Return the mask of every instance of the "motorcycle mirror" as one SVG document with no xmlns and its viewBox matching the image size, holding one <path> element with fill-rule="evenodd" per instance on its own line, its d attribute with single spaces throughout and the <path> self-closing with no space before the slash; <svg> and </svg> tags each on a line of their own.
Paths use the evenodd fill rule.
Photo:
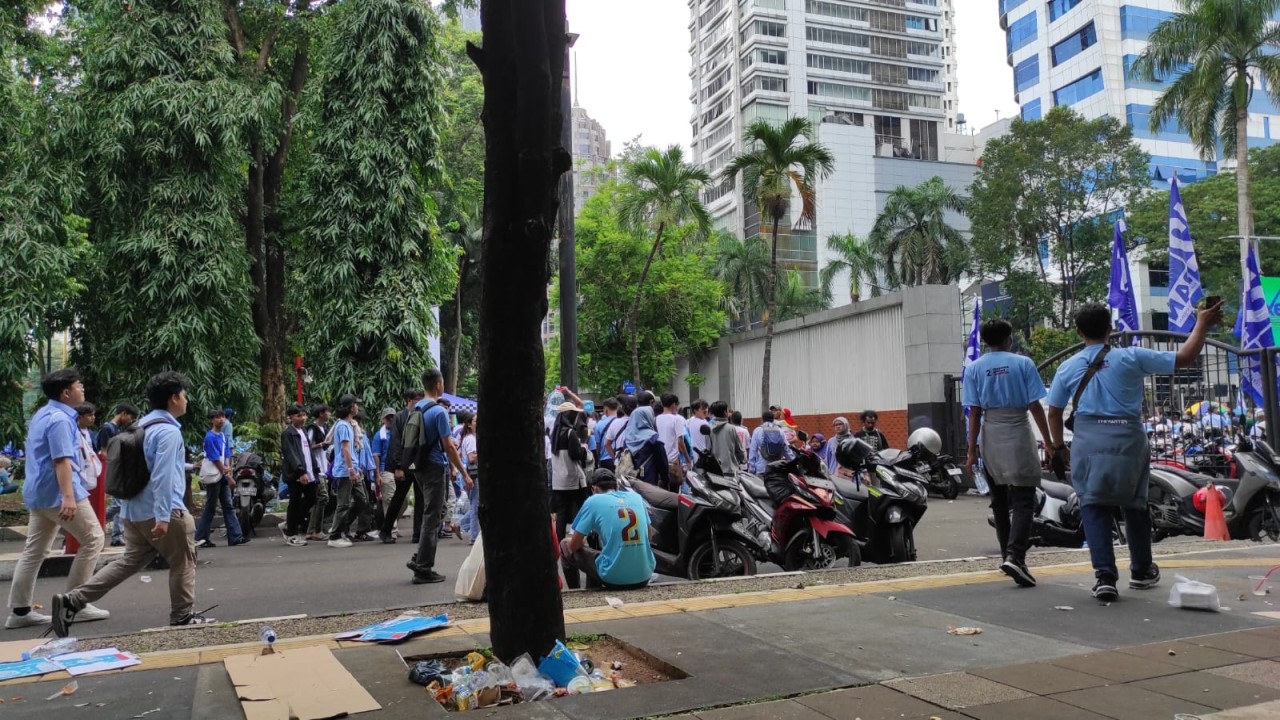
<svg viewBox="0 0 1280 720">
<path fill-rule="evenodd" d="M 711 430 L 709 426 L 704 424 L 700 428 L 700 434 L 707 436 L 711 436 Z"/>
</svg>

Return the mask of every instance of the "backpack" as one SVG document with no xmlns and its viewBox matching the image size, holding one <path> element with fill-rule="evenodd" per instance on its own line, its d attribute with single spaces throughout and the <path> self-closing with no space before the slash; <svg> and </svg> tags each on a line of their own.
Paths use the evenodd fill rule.
<svg viewBox="0 0 1280 720">
<path fill-rule="evenodd" d="M 427 434 L 424 424 L 424 413 L 438 405 L 437 401 L 429 401 L 423 408 L 414 410 L 409 416 L 405 424 L 402 442 L 403 457 L 415 458 L 426 449 L 427 439 Z"/>
<path fill-rule="evenodd" d="M 762 426 L 761 444 L 759 452 L 761 457 L 767 462 L 774 462 L 782 459 L 785 455 L 787 444 L 784 434 L 778 426 L 771 422 Z"/>
<path fill-rule="evenodd" d="M 145 423 L 132 425 L 119 431 L 108 443 L 105 488 L 108 494 L 118 499 L 130 499 L 136 497 L 145 489 L 151 478 L 151 474 L 146 462 L 144 451 L 144 443 L 145 429 L 155 424 L 171 422 L 163 418 L 155 418 Z"/>
</svg>

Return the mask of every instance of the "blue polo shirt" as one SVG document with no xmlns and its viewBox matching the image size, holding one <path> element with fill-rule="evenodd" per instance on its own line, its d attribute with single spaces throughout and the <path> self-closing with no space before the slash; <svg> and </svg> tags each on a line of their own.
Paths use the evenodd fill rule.
<svg viewBox="0 0 1280 720">
<path fill-rule="evenodd" d="M 51 400 L 34 414 L 30 422 L 26 445 L 26 479 L 23 486 L 23 498 L 27 507 L 32 510 L 59 508 L 62 501 L 54 467 L 54 461 L 64 458 L 70 459 L 72 470 L 72 488 L 76 502 L 89 497 L 79 477 L 81 472 L 79 444 L 81 439 L 78 431 L 76 410 L 56 400 Z"/>
<path fill-rule="evenodd" d="M 1141 416 L 1144 388 L 1143 378 L 1156 374 L 1171 375 L 1175 371 L 1176 353 L 1155 351 L 1144 348 L 1120 347 L 1110 349 L 1101 368 L 1083 391 L 1079 406 L 1073 411 L 1083 416 L 1094 416 L 1114 418 L 1137 418 Z M 1066 408 L 1091 363 L 1103 346 L 1099 344 L 1087 347 L 1060 365 L 1049 392 L 1049 405 L 1058 408 Z"/>
<path fill-rule="evenodd" d="M 138 495 L 132 498 L 119 500 L 122 519 L 134 522 L 141 522 L 152 519 L 168 523 L 174 510 L 185 510 L 184 496 L 187 483 L 185 468 L 185 452 L 180 423 L 166 410 L 153 410 L 142 418 L 139 423 L 146 426 L 143 442 L 144 455 L 151 478 Z"/>
<path fill-rule="evenodd" d="M 425 435 L 425 444 L 427 448 L 427 460 L 432 464 L 447 468 L 449 464 L 448 458 L 441 445 L 440 440 L 450 436 L 450 430 L 448 414 L 444 407 L 437 404 L 425 412 L 423 416 L 423 431 Z M 415 407 L 422 410 L 430 400 L 422 399 Z"/>
<path fill-rule="evenodd" d="M 390 432 L 384 425 L 375 434 L 371 443 L 371 453 L 377 457 L 378 461 L 378 472 L 385 472 L 388 452 L 390 447 Z"/>
<path fill-rule="evenodd" d="M 203 446 L 204 455 L 210 462 L 223 461 L 224 467 L 229 457 L 229 447 L 226 435 L 211 429 L 205 435 Z"/>
<path fill-rule="evenodd" d="M 332 468 L 332 474 L 334 478 L 346 478 L 351 476 L 351 469 L 347 464 L 343 448 L 344 443 L 348 444 L 351 457 L 357 464 L 359 468 L 359 453 L 355 446 L 353 428 L 347 420 L 339 420 L 334 430 L 333 441 L 333 450 L 334 458 Z"/>
<path fill-rule="evenodd" d="M 984 409 L 1024 409 L 1046 396 L 1044 384 L 1034 363 L 1027 357 L 1011 353 L 998 351 L 988 353 L 972 363 L 964 372 L 963 385 L 963 404 L 968 407 L 980 407 Z"/>
<path fill-rule="evenodd" d="M 361 448 L 358 453 L 352 455 L 357 458 L 357 465 L 364 473 L 367 479 L 371 478 L 376 479 L 375 475 L 378 469 L 375 468 L 371 442 L 367 434 L 362 431 L 363 441 Z"/>
<path fill-rule="evenodd" d="M 615 490 L 605 493 L 594 494 L 584 502 L 572 526 L 575 532 L 586 535 L 596 532 L 603 547 L 596 559 L 597 572 L 603 582 L 613 585 L 632 585 L 646 582 L 652 576 L 655 566 L 655 559 L 649 543 L 649 517 L 643 500 L 636 492 Z"/>
</svg>

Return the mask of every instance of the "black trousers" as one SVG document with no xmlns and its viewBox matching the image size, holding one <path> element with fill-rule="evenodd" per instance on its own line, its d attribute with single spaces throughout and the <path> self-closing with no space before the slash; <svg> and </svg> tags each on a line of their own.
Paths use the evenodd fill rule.
<svg viewBox="0 0 1280 720">
<path fill-rule="evenodd" d="M 403 480 L 397 480 L 395 490 L 387 506 L 380 530 L 381 535 L 389 535 L 395 527 L 396 521 L 400 516 L 411 485 L 414 493 L 414 537 L 418 537 L 418 531 L 421 520 L 422 502 L 421 490 L 417 473 L 413 471 L 405 470 L 403 474 Z"/>
<path fill-rule="evenodd" d="M 556 519 L 556 527 L 557 537 L 562 540 L 567 538 L 567 533 L 582 506 L 590 495 L 590 490 L 585 488 L 570 490 L 552 490 L 552 497 L 553 509 Z M 562 555 L 562 569 L 564 573 L 566 587 L 573 589 L 581 588 L 581 578 L 577 567 L 566 562 Z"/>
<path fill-rule="evenodd" d="M 1020 563 L 1024 563 L 1029 544 L 1030 534 L 1035 508 L 1035 496 L 1036 488 L 994 484 L 988 474 L 991 492 L 990 496 L 991 500 L 990 507 L 993 512 L 997 537 L 1001 550 L 1002 559 L 1008 559 Z"/>
<path fill-rule="evenodd" d="M 285 534 L 291 536 L 305 534 L 307 527 L 308 515 L 315 503 L 317 494 L 317 482 L 312 482 L 304 485 L 294 479 L 293 481 L 286 481 L 290 494 L 290 500 L 286 515 Z"/>
</svg>

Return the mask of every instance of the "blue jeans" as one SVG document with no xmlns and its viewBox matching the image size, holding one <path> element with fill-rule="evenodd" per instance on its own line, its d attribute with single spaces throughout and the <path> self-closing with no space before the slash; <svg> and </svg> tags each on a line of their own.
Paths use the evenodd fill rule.
<svg viewBox="0 0 1280 720">
<path fill-rule="evenodd" d="M 460 526 L 473 544 L 480 532 L 480 525 L 478 517 L 479 482 L 478 476 L 472 476 L 473 484 L 471 489 L 467 492 L 469 505 L 460 519 Z"/>
<path fill-rule="evenodd" d="M 1104 505 L 1090 505 L 1081 507 L 1082 521 L 1096 579 L 1106 577 L 1113 581 L 1119 580 L 1120 576 L 1116 567 L 1113 543 L 1113 519 L 1116 508 Z M 1146 573 L 1152 564 L 1151 534 L 1152 530 L 1150 513 L 1147 508 L 1137 509 L 1123 509 L 1129 551 L 1131 576 L 1140 576 Z"/>
<path fill-rule="evenodd" d="M 123 532 L 122 519 L 120 515 L 121 506 L 118 499 L 112 497 L 108 497 L 108 504 L 106 510 L 106 519 L 111 521 L 111 543 L 123 542 Z"/>
<path fill-rule="evenodd" d="M 206 493 L 206 500 L 203 511 L 195 532 L 195 541 L 200 542 L 208 539 L 211 528 L 216 507 L 221 504 L 228 537 L 228 542 L 233 545 L 238 544 L 243 537 L 237 514 L 232 502 L 231 492 L 227 480 L 221 480 L 216 483 L 205 485 Z"/>
</svg>

